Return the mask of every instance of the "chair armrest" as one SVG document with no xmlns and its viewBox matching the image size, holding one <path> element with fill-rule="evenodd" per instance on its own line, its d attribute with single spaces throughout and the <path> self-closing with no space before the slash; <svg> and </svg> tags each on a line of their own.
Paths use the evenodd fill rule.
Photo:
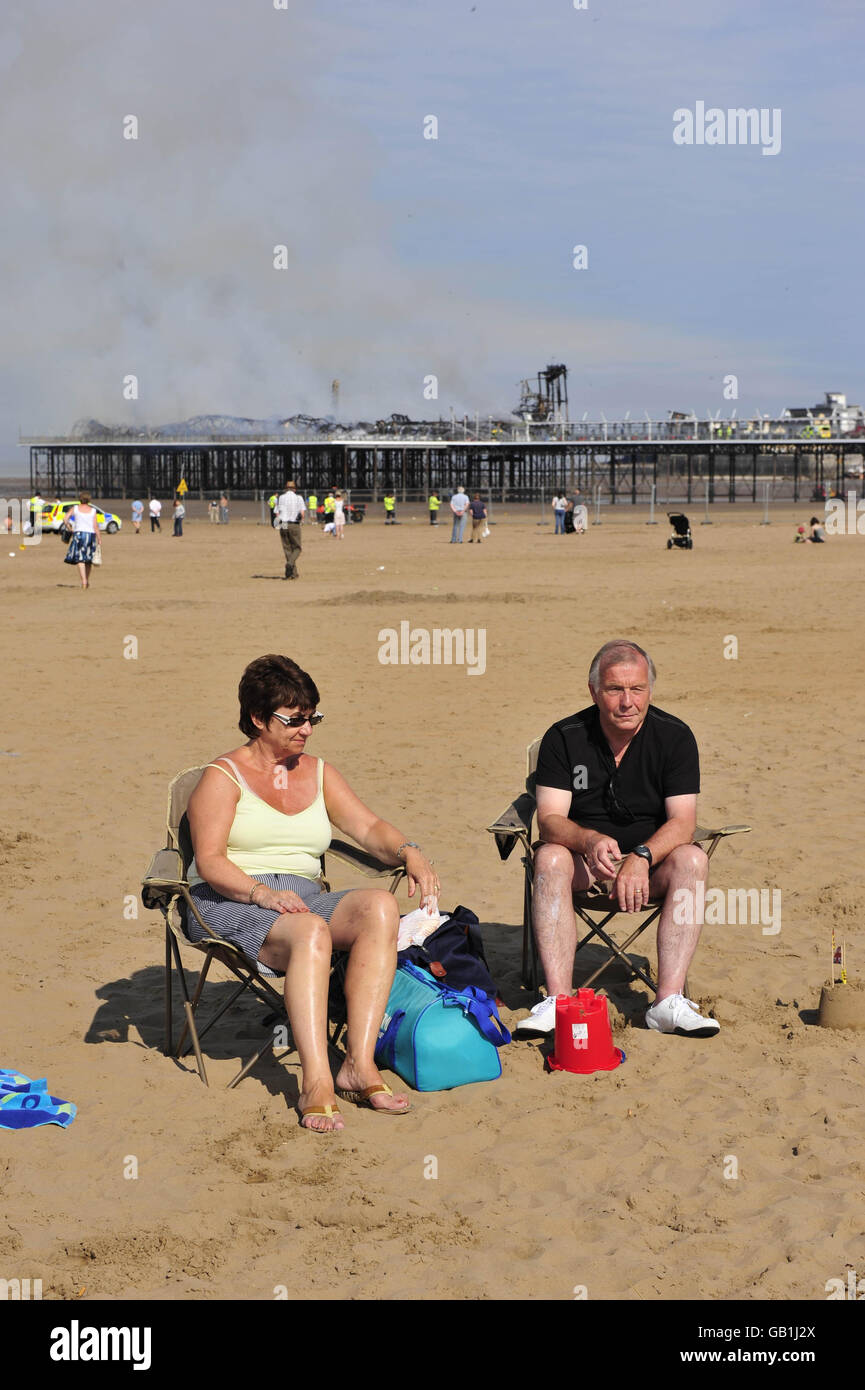
<svg viewBox="0 0 865 1390">
<path fill-rule="evenodd" d="M 531 838 L 531 830 L 536 808 L 536 801 L 534 796 L 527 792 L 522 794 L 486 829 L 494 836 L 500 857 L 504 861 L 509 857 L 517 841 L 521 839 L 528 844 Z"/>
<path fill-rule="evenodd" d="M 350 843 L 336 839 L 331 842 L 324 855 L 332 855 L 337 859 L 343 861 L 367 876 L 374 877 L 382 877 L 388 875 L 405 875 L 405 868 L 401 865 L 387 865 L 368 852 Z"/>
<path fill-rule="evenodd" d="M 700 827 L 696 827 L 692 842 L 696 844 L 707 843 L 706 854 L 710 860 L 722 838 L 733 834 L 750 832 L 751 826 L 742 824 L 738 824 L 710 830 Z"/>
<path fill-rule="evenodd" d="M 186 880 L 181 855 L 178 850 L 171 848 L 163 848 L 154 855 L 142 881 L 144 883 L 151 883 L 155 885 L 184 884 Z"/>
<path fill-rule="evenodd" d="M 181 854 L 176 849 L 164 848 L 155 854 L 142 880 L 141 899 L 147 909 L 158 909 L 162 906 L 167 906 L 171 898 L 186 886 L 186 881 Z"/>
<path fill-rule="evenodd" d="M 749 833 L 753 827 L 745 824 L 735 824 L 716 829 L 708 829 L 698 826 L 695 830 L 692 843 L 698 844 L 704 841 L 737 833 Z"/>
</svg>

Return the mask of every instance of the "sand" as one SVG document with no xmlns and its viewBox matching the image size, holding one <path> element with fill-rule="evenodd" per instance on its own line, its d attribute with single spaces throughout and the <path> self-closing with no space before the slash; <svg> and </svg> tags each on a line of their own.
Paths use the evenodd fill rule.
<svg viewBox="0 0 865 1390">
<path fill-rule="evenodd" d="M 291 1298 L 571 1298 L 578 1285 L 593 1299 L 826 1299 L 825 1282 L 863 1268 L 862 1033 L 816 1026 L 832 925 L 845 940 L 850 980 L 862 981 L 862 537 L 837 537 L 821 548 L 790 543 L 807 504 L 761 528 L 759 508 L 716 509 L 690 553 L 665 551 L 666 524 L 649 530 L 643 514 L 621 509 L 583 537 L 557 538 L 530 513 L 499 507 L 492 538 L 482 546 L 448 546 L 449 527 L 429 528 L 422 507 L 400 508 L 406 524 L 386 530 L 375 513 L 339 545 L 308 529 L 299 584 L 282 584 L 279 541 L 242 502 L 223 529 L 192 519 L 182 540 L 125 530 L 105 543 L 106 562 L 85 595 L 54 538 L 0 559 L 5 615 L 2 874 L 5 915 L 0 1064 L 49 1081 L 50 1091 L 80 1107 L 72 1127 L 1 1133 L 0 1275 L 43 1279 L 44 1298 L 271 1299 L 280 1285 Z M 781 889 L 782 930 L 767 936 L 758 924 L 707 928 L 690 977 L 691 994 L 723 1024 L 712 1041 L 662 1037 L 639 1026 L 646 992 L 611 981 L 616 1041 L 628 1054 L 619 1070 L 587 1077 L 545 1072 L 537 1041 L 507 1047 L 501 1081 L 415 1098 L 411 1115 L 395 1121 L 349 1107 L 345 1132 L 320 1139 L 296 1126 L 297 1057 L 262 1065 L 232 1093 L 223 1087 L 264 1032 L 252 1005 L 204 1041 L 211 1086 L 162 1055 L 162 921 L 137 901 L 141 875 L 164 836 L 165 789 L 172 774 L 237 744 L 235 685 L 246 661 L 269 650 L 290 653 L 315 676 L 327 717 L 310 748 L 337 764 L 363 799 L 425 846 L 439 866 L 445 908 L 461 901 L 477 911 L 510 1023 L 535 1000 L 519 986 L 520 863 L 501 863 L 485 829 L 521 786 L 525 746 L 555 720 L 585 705 L 588 659 L 605 638 L 631 635 L 650 649 L 660 671 L 654 700 L 692 725 L 702 753 L 701 823 L 750 822 L 753 831 L 722 844 L 713 863 L 713 885 Z M 379 631 L 411 626 L 486 629 L 486 670 L 380 664 Z"/>
</svg>

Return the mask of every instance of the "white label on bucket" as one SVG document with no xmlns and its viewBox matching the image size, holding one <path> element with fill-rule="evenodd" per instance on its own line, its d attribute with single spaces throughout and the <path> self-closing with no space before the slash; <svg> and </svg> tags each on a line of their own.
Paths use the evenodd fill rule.
<svg viewBox="0 0 865 1390">
<path fill-rule="evenodd" d="M 575 1043 L 579 1041 L 587 1040 L 588 1036 L 588 1027 L 587 1023 L 577 1023 L 572 1025 L 572 1038 Z"/>
</svg>

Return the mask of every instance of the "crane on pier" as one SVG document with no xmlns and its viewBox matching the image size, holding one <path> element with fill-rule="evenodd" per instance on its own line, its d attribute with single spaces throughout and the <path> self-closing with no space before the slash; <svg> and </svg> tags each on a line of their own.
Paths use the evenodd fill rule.
<svg viewBox="0 0 865 1390">
<path fill-rule="evenodd" d="M 527 422 L 568 422 L 567 367 L 563 364 L 550 364 L 538 373 L 534 387 L 529 378 L 522 380 L 520 402 L 512 413 Z"/>
</svg>

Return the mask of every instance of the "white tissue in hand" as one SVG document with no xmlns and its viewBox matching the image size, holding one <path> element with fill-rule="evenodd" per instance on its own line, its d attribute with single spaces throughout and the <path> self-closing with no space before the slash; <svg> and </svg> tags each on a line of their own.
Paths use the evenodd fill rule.
<svg viewBox="0 0 865 1390">
<path fill-rule="evenodd" d="M 418 908 L 402 917 L 400 921 L 397 946 L 399 952 L 412 945 L 421 945 L 427 937 L 448 919 L 448 914 L 439 914 L 437 899 L 431 899 L 428 906 Z"/>
</svg>

